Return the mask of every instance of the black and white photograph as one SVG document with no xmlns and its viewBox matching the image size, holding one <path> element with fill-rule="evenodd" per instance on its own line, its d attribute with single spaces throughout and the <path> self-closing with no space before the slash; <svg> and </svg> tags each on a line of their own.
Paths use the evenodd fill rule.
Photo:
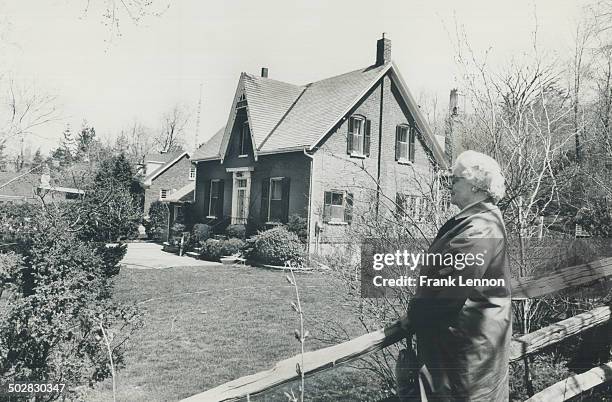
<svg viewBox="0 0 612 402">
<path fill-rule="evenodd" d="M 0 0 L 0 402 L 286 401 L 291 402 L 612 402 L 612 0 L 423 1 L 305 0 Z"/>
</svg>

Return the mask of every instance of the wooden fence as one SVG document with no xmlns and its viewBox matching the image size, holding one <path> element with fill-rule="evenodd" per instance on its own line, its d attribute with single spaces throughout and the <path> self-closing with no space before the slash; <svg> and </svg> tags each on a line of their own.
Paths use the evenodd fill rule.
<svg viewBox="0 0 612 402">
<path fill-rule="evenodd" d="M 296 371 L 296 364 L 304 362 L 302 369 L 305 375 L 310 375 L 362 357 L 367 354 L 381 350 L 403 339 L 403 334 L 396 322 L 384 329 L 366 334 L 346 342 L 293 357 L 279 362 L 271 369 L 237 379 L 183 400 L 186 401 L 234 401 L 263 393 L 274 387 L 301 378 Z M 540 297 L 569 288 L 587 284 L 612 277 L 612 258 L 607 258 L 595 262 L 561 269 L 542 278 L 526 277 L 512 282 L 513 299 L 520 299 Z M 611 320 L 611 307 L 598 307 L 525 335 L 513 339 L 511 343 L 510 361 L 515 361 L 590 328 L 603 324 Z M 559 401 L 568 399 L 596 386 L 612 379 L 612 361 L 555 384 L 531 397 L 528 401 Z"/>
</svg>

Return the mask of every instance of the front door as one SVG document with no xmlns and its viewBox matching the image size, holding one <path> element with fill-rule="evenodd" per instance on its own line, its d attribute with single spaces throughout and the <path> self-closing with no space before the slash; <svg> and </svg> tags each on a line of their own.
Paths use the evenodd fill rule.
<svg viewBox="0 0 612 402">
<path fill-rule="evenodd" d="M 246 224 L 249 213 L 249 199 L 251 180 L 251 171 L 237 171 L 233 173 L 233 183 L 232 206 L 232 224 Z"/>
</svg>

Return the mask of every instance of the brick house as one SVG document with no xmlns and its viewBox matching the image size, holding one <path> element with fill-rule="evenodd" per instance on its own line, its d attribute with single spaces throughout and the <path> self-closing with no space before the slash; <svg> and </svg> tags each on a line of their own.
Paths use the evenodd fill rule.
<svg viewBox="0 0 612 402">
<path fill-rule="evenodd" d="M 144 194 L 144 212 L 147 216 L 152 202 L 157 201 L 171 201 L 171 195 L 189 185 L 194 186 L 196 175 L 195 169 L 190 160 L 187 152 L 175 152 L 169 153 L 154 154 L 146 156 L 143 169 L 139 170 L 146 176 L 143 180 Z"/>
<path fill-rule="evenodd" d="M 385 199 L 395 199 L 414 214 L 426 207 L 417 191 L 419 181 L 432 182 L 439 168 L 447 167 L 443 150 L 432 133 L 391 58 L 391 41 L 384 37 L 377 42 L 375 65 L 304 85 L 295 85 L 268 78 L 268 70 L 264 68 L 260 77 L 242 72 L 226 125 L 193 154 L 192 161 L 198 166 L 193 213 L 195 221 L 218 225 L 253 222 L 261 227 L 287 221 L 289 215 L 296 214 L 308 220 L 308 252 L 320 252 L 323 245 L 342 241 L 355 216 L 379 207 Z"/>
</svg>

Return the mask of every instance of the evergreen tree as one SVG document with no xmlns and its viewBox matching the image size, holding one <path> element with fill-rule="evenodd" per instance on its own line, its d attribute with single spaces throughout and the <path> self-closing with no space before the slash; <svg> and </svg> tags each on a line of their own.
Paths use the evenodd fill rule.
<svg viewBox="0 0 612 402">
<path fill-rule="evenodd" d="M 72 132 L 68 124 L 63 133 L 63 137 L 58 148 L 57 148 L 51 153 L 52 158 L 58 160 L 61 166 L 68 166 L 72 164 L 75 160 L 75 141 L 73 137 Z"/>
<path fill-rule="evenodd" d="M 99 142 L 97 141 L 96 136 L 95 128 L 88 126 L 85 120 L 76 140 L 76 153 L 75 157 L 79 160 L 90 161 L 92 158 L 93 154 L 100 146 Z"/>
</svg>

